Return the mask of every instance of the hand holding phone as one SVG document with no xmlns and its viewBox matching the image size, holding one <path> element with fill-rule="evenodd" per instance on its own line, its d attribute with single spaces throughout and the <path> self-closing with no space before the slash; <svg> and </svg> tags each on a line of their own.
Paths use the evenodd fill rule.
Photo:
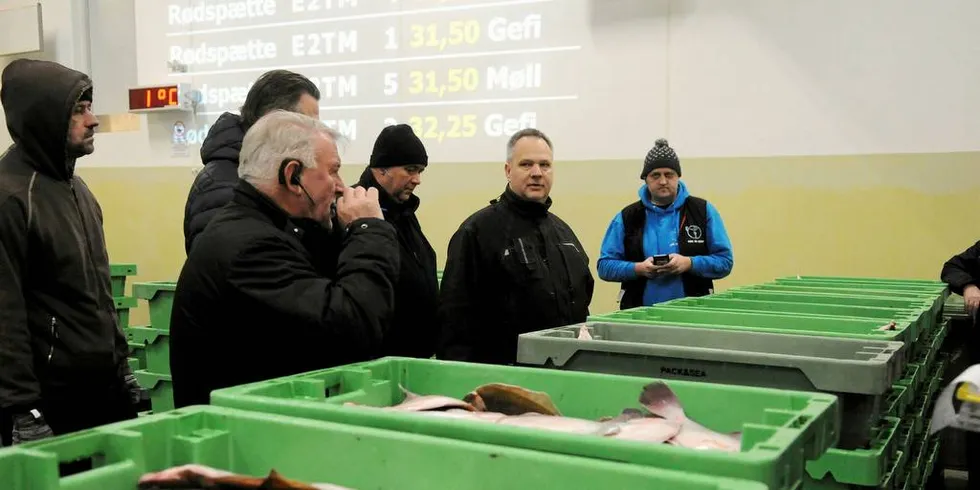
<svg viewBox="0 0 980 490">
<path fill-rule="evenodd" d="M 665 254 L 657 254 L 652 257 L 653 265 L 658 266 L 663 266 L 668 264 L 670 260 L 669 255 Z"/>
</svg>

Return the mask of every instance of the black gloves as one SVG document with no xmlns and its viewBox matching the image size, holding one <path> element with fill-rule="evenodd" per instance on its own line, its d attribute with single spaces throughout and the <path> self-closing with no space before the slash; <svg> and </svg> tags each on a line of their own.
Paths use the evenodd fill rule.
<svg viewBox="0 0 980 490">
<path fill-rule="evenodd" d="M 131 373 L 124 375 L 124 383 L 129 392 L 130 400 L 134 406 L 139 404 L 149 398 L 149 394 L 140 386 L 135 376 Z"/>
<path fill-rule="evenodd" d="M 16 414 L 11 418 L 13 419 L 12 442 L 15 445 L 22 443 L 30 442 L 50 437 L 54 435 L 51 429 L 44 420 L 43 416 L 36 410 L 31 410 L 30 412 L 22 414 Z"/>
</svg>

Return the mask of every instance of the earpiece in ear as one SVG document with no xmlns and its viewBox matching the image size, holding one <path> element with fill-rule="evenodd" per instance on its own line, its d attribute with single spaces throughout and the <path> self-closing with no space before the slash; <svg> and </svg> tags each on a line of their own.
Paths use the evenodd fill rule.
<svg viewBox="0 0 980 490">
<path fill-rule="evenodd" d="M 297 169 L 292 175 L 290 179 L 290 183 L 294 185 L 299 186 L 301 185 L 300 176 L 302 170 L 302 166 L 298 166 Z"/>
</svg>

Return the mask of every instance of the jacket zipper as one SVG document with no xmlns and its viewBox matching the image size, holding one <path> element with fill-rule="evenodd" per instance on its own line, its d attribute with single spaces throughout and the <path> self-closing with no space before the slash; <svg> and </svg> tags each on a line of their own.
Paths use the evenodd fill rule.
<svg viewBox="0 0 980 490">
<path fill-rule="evenodd" d="M 73 182 L 69 180 L 69 185 L 76 211 L 82 227 L 81 231 L 85 241 L 87 252 L 88 263 L 96 277 L 98 276 L 98 269 L 94 261 L 94 254 L 85 219 L 81 211 L 76 191 Z M 97 304 L 99 311 L 103 311 L 102 297 L 97 294 Z M 110 334 L 109 339 L 109 345 L 115 347 L 115 339 Z M 114 304 L 109 312 L 114 314 Z M 86 252 L 83 249 L 83 254 Z"/>
<path fill-rule="evenodd" d="M 56 317 L 52 316 L 50 321 L 51 341 L 49 352 L 47 359 L 47 364 L 50 365 L 53 355 L 55 347 L 55 341 L 58 337 L 56 326 Z"/>
</svg>

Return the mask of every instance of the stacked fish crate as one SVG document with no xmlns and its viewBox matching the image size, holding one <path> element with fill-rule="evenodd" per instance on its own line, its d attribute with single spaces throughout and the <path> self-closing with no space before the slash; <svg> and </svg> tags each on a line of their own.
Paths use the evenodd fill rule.
<svg viewBox="0 0 980 490">
<path fill-rule="evenodd" d="M 843 409 L 842 429 L 835 448 L 807 460 L 805 488 L 918 488 L 924 486 L 938 457 L 939 439 L 926 437 L 928 421 L 947 361 L 939 352 L 948 329 L 941 312 L 948 293 L 943 283 L 929 281 L 831 277 L 794 277 L 730 290 L 704 298 L 688 298 L 657 305 L 592 316 L 586 324 L 524 334 L 519 341 L 518 362 L 526 365 L 713 382 L 820 391 L 838 395 Z"/>
<path fill-rule="evenodd" d="M 126 295 L 128 278 L 134 276 L 139 272 L 136 264 L 110 264 L 111 288 L 111 292 L 114 302 L 119 326 L 125 332 L 130 326 L 130 310 L 138 305 L 135 297 Z M 134 371 L 141 368 L 141 360 L 142 352 L 137 346 L 130 344 L 131 354 L 129 362 Z"/>
<path fill-rule="evenodd" d="M 129 327 L 126 332 L 131 348 L 136 349 L 142 353 L 139 369 L 134 371 L 140 384 L 149 394 L 151 411 L 155 413 L 163 412 L 174 409 L 170 374 L 169 351 L 169 332 L 172 303 L 176 284 L 172 282 L 141 282 L 133 284 L 133 296 L 148 303 L 150 321 L 149 325 Z"/>
</svg>

